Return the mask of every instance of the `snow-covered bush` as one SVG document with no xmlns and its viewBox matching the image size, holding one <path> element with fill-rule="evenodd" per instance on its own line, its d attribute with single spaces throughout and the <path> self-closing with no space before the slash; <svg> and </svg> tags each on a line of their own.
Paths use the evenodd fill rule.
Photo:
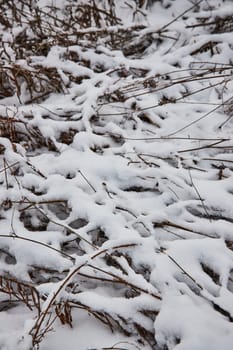
<svg viewBox="0 0 233 350">
<path fill-rule="evenodd" d="M 233 28 L 233 9 L 231 1 L 193 1 L 165 0 L 161 1 L 105 0 L 11 0 L 0 3 L 0 158 L 1 162 L 0 177 L 0 321 L 7 320 L 0 334 L 0 349 L 85 349 L 89 348 L 110 349 L 198 350 L 232 348 L 233 294 L 233 180 L 232 166 L 233 86 L 232 78 Z"/>
</svg>

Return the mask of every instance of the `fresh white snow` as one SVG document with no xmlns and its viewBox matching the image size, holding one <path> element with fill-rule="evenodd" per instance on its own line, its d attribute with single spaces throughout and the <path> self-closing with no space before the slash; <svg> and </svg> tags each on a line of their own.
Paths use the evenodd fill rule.
<svg viewBox="0 0 233 350">
<path fill-rule="evenodd" d="M 3 18 L 0 22 L 0 82 L 0 350 L 19 350 L 75 350 L 150 350 L 231 350 L 233 342 L 233 171 L 232 143 L 233 115 L 233 60 L 233 5 L 231 0 L 193 1 L 185 0 L 141 1 L 31 0 L 0 3 Z"/>
</svg>

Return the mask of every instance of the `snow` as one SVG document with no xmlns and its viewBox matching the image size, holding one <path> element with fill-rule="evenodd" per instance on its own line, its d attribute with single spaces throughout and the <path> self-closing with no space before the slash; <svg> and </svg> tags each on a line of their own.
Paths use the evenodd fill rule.
<svg viewBox="0 0 233 350">
<path fill-rule="evenodd" d="M 232 349 L 233 294 L 233 198 L 232 135 L 233 119 L 232 48 L 232 2 L 219 0 L 192 2 L 187 0 L 139 1 L 108 1 L 36 0 L 24 3 L 18 0 L 11 4 L 4 2 L 0 6 L 5 21 L 0 21 L 0 38 L 3 44 L 0 50 L 0 221 L 0 349 L 7 350 L 72 350 L 120 350 L 181 350 Z"/>
</svg>

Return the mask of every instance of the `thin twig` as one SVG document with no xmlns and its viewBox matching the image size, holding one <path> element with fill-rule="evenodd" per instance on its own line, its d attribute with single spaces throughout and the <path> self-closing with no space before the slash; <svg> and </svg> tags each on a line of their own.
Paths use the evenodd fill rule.
<svg viewBox="0 0 233 350">
<path fill-rule="evenodd" d="M 78 170 L 78 171 L 80 174 L 84 179 L 87 183 L 92 189 L 95 193 L 97 192 L 93 186 L 86 177 L 86 175 L 85 177 L 81 170 Z"/>
<path fill-rule="evenodd" d="M 25 241 L 37 244 L 52 250 L 55 251 L 60 254 L 67 258 L 73 262 L 75 261 L 75 258 L 67 254 L 62 251 L 47 244 L 39 241 L 34 240 L 30 238 L 23 237 L 18 235 L 8 235 L 0 234 L 0 237 L 3 238 L 22 240 Z"/>
</svg>

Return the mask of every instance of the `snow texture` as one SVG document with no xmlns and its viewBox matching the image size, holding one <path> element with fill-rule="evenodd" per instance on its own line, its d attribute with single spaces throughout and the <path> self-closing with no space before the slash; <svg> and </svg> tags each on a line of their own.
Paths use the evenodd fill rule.
<svg viewBox="0 0 233 350">
<path fill-rule="evenodd" d="M 233 342 L 233 159 L 232 155 L 233 107 L 233 5 L 231 0 L 191 1 L 185 0 L 137 1 L 85 0 L 17 0 L 1 2 L 0 37 L 0 186 L 0 349 L 83 350 L 91 349 L 152 350 L 231 350 Z"/>
</svg>

